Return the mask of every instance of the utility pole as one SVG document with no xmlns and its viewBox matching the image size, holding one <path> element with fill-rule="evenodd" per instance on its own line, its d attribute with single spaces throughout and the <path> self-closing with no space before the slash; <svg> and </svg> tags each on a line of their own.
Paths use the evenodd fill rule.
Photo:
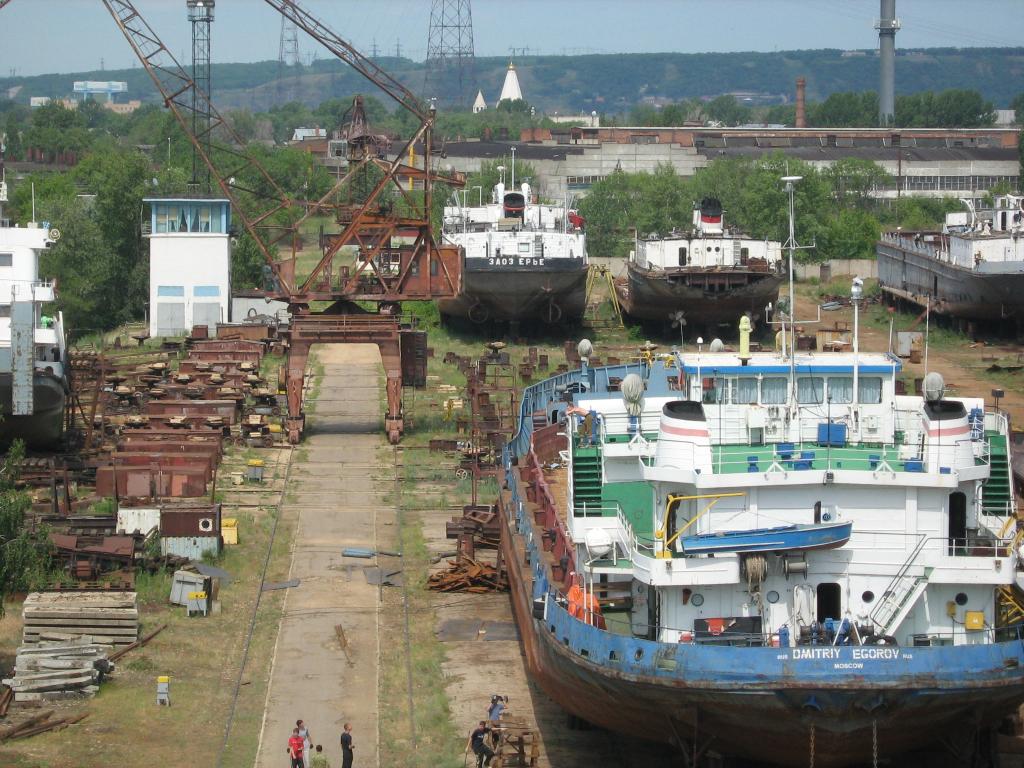
<svg viewBox="0 0 1024 768">
<path fill-rule="evenodd" d="M 428 99 L 440 97 L 445 101 L 463 107 L 470 105 L 475 94 L 475 59 L 471 2 L 467 0 L 432 0 L 427 48 L 424 87 L 424 97 Z"/>
</svg>

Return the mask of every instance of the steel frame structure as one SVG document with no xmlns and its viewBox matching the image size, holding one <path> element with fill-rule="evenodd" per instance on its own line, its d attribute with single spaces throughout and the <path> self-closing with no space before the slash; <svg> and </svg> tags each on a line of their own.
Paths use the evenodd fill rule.
<svg viewBox="0 0 1024 768">
<path fill-rule="evenodd" d="M 294 200 L 244 148 L 244 143 L 212 103 L 208 94 L 175 58 L 130 0 L 101 0 L 153 81 L 163 99 L 247 231 L 251 234 L 273 275 L 267 296 L 288 302 L 293 314 L 287 381 L 289 441 L 298 443 L 305 424 L 302 400 L 304 370 L 310 347 L 316 343 L 374 342 L 380 347 L 387 378 L 388 412 L 385 424 L 390 441 L 397 442 L 403 429 L 402 404 L 401 329 L 395 313 L 401 301 L 455 297 L 461 290 L 461 253 L 453 246 L 440 246 L 434 239 L 430 221 L 433 185 L 438 181 L 458 188 L 465 183 L 461 174 L 442 175 L 432 170 L 432 135 L 436 110 L 423 104 L 410 90 L 293 0 L 265 0 L 266 4 L 325 47 L 416 117 L 420 124 L 392 161 L 365 151 L 322 197 L 315 200 Z M 296 272 L 300 228 L 310 217 L 334 210 L 343 231 L 324 240 L 322 257 L 301 284 Z M 380 314 L 371 335 L 357 323 L 325 323 L 309 306 L 313 302 L 333 302 L 331 318 L 356 301 L 376 302 Z M 373 165 L 381 177 L 363 200 L 341 204 L 337 202 L 353 180 Z M 354 263 L 333 271 L 334 258 L 345 245 L 356 248 Z M 385 204 L 384 190 L 395 192 L 403 210 Z M 420 145 L 419 163 L 402 161 Z M 290 258 L 278 259 L 278 249 L 291 246 Z M 420 186 L 419 197 L 403 187 L 402 182 Z M 0 0 L 1 9 L 11 0 Z"/>
</svg>

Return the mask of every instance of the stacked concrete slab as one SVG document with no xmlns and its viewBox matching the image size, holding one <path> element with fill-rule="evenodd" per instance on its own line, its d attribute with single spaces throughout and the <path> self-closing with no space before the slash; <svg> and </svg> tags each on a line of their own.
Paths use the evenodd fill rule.
<svg viewBox="0 0 1024 768">
<path fill-rule="evenodd" d="M 23 607 L 23 642 L 27 645 L 43 641 L 65 642 L 83 639 L 87 642 L 108 646 L 121 646 L 133 643 L 139 638 L 139 614 L 136 592 L 122 591 L 98 592 L 45 592 L 28 594 Z"/>
</svg>

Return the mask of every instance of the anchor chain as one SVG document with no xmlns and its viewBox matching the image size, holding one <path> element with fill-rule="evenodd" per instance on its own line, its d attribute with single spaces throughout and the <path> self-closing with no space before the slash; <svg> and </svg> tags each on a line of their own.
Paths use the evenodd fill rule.
<svg viewBox="0 0 1024 768">
<path fill-rule="evenodd" d="M 877 729 L 877 720 L 872 720 L 872 764 L 873 768 L 878 768 L 878 752 Z"/>
<path fill-rule="evenodd" d="M 815 727 L 812 723 L 810 730 L 809 755 L 809 768 L 814 768 L 815 764 Z"/>
</svg>

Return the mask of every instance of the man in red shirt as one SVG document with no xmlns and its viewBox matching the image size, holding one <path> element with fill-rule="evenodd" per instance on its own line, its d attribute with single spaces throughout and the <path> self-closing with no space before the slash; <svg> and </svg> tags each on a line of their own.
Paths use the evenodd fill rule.
<svg viewBox="0 0 1024 768">
<path fill-rule="evenodd" d="M 296 727 L 288 741 L 287 751 L 291 760 L 291 768 L 304 768 L 303 756 L 304 750 L 304 740 L 299 734 L 299 729 Z"/>
</svg>

